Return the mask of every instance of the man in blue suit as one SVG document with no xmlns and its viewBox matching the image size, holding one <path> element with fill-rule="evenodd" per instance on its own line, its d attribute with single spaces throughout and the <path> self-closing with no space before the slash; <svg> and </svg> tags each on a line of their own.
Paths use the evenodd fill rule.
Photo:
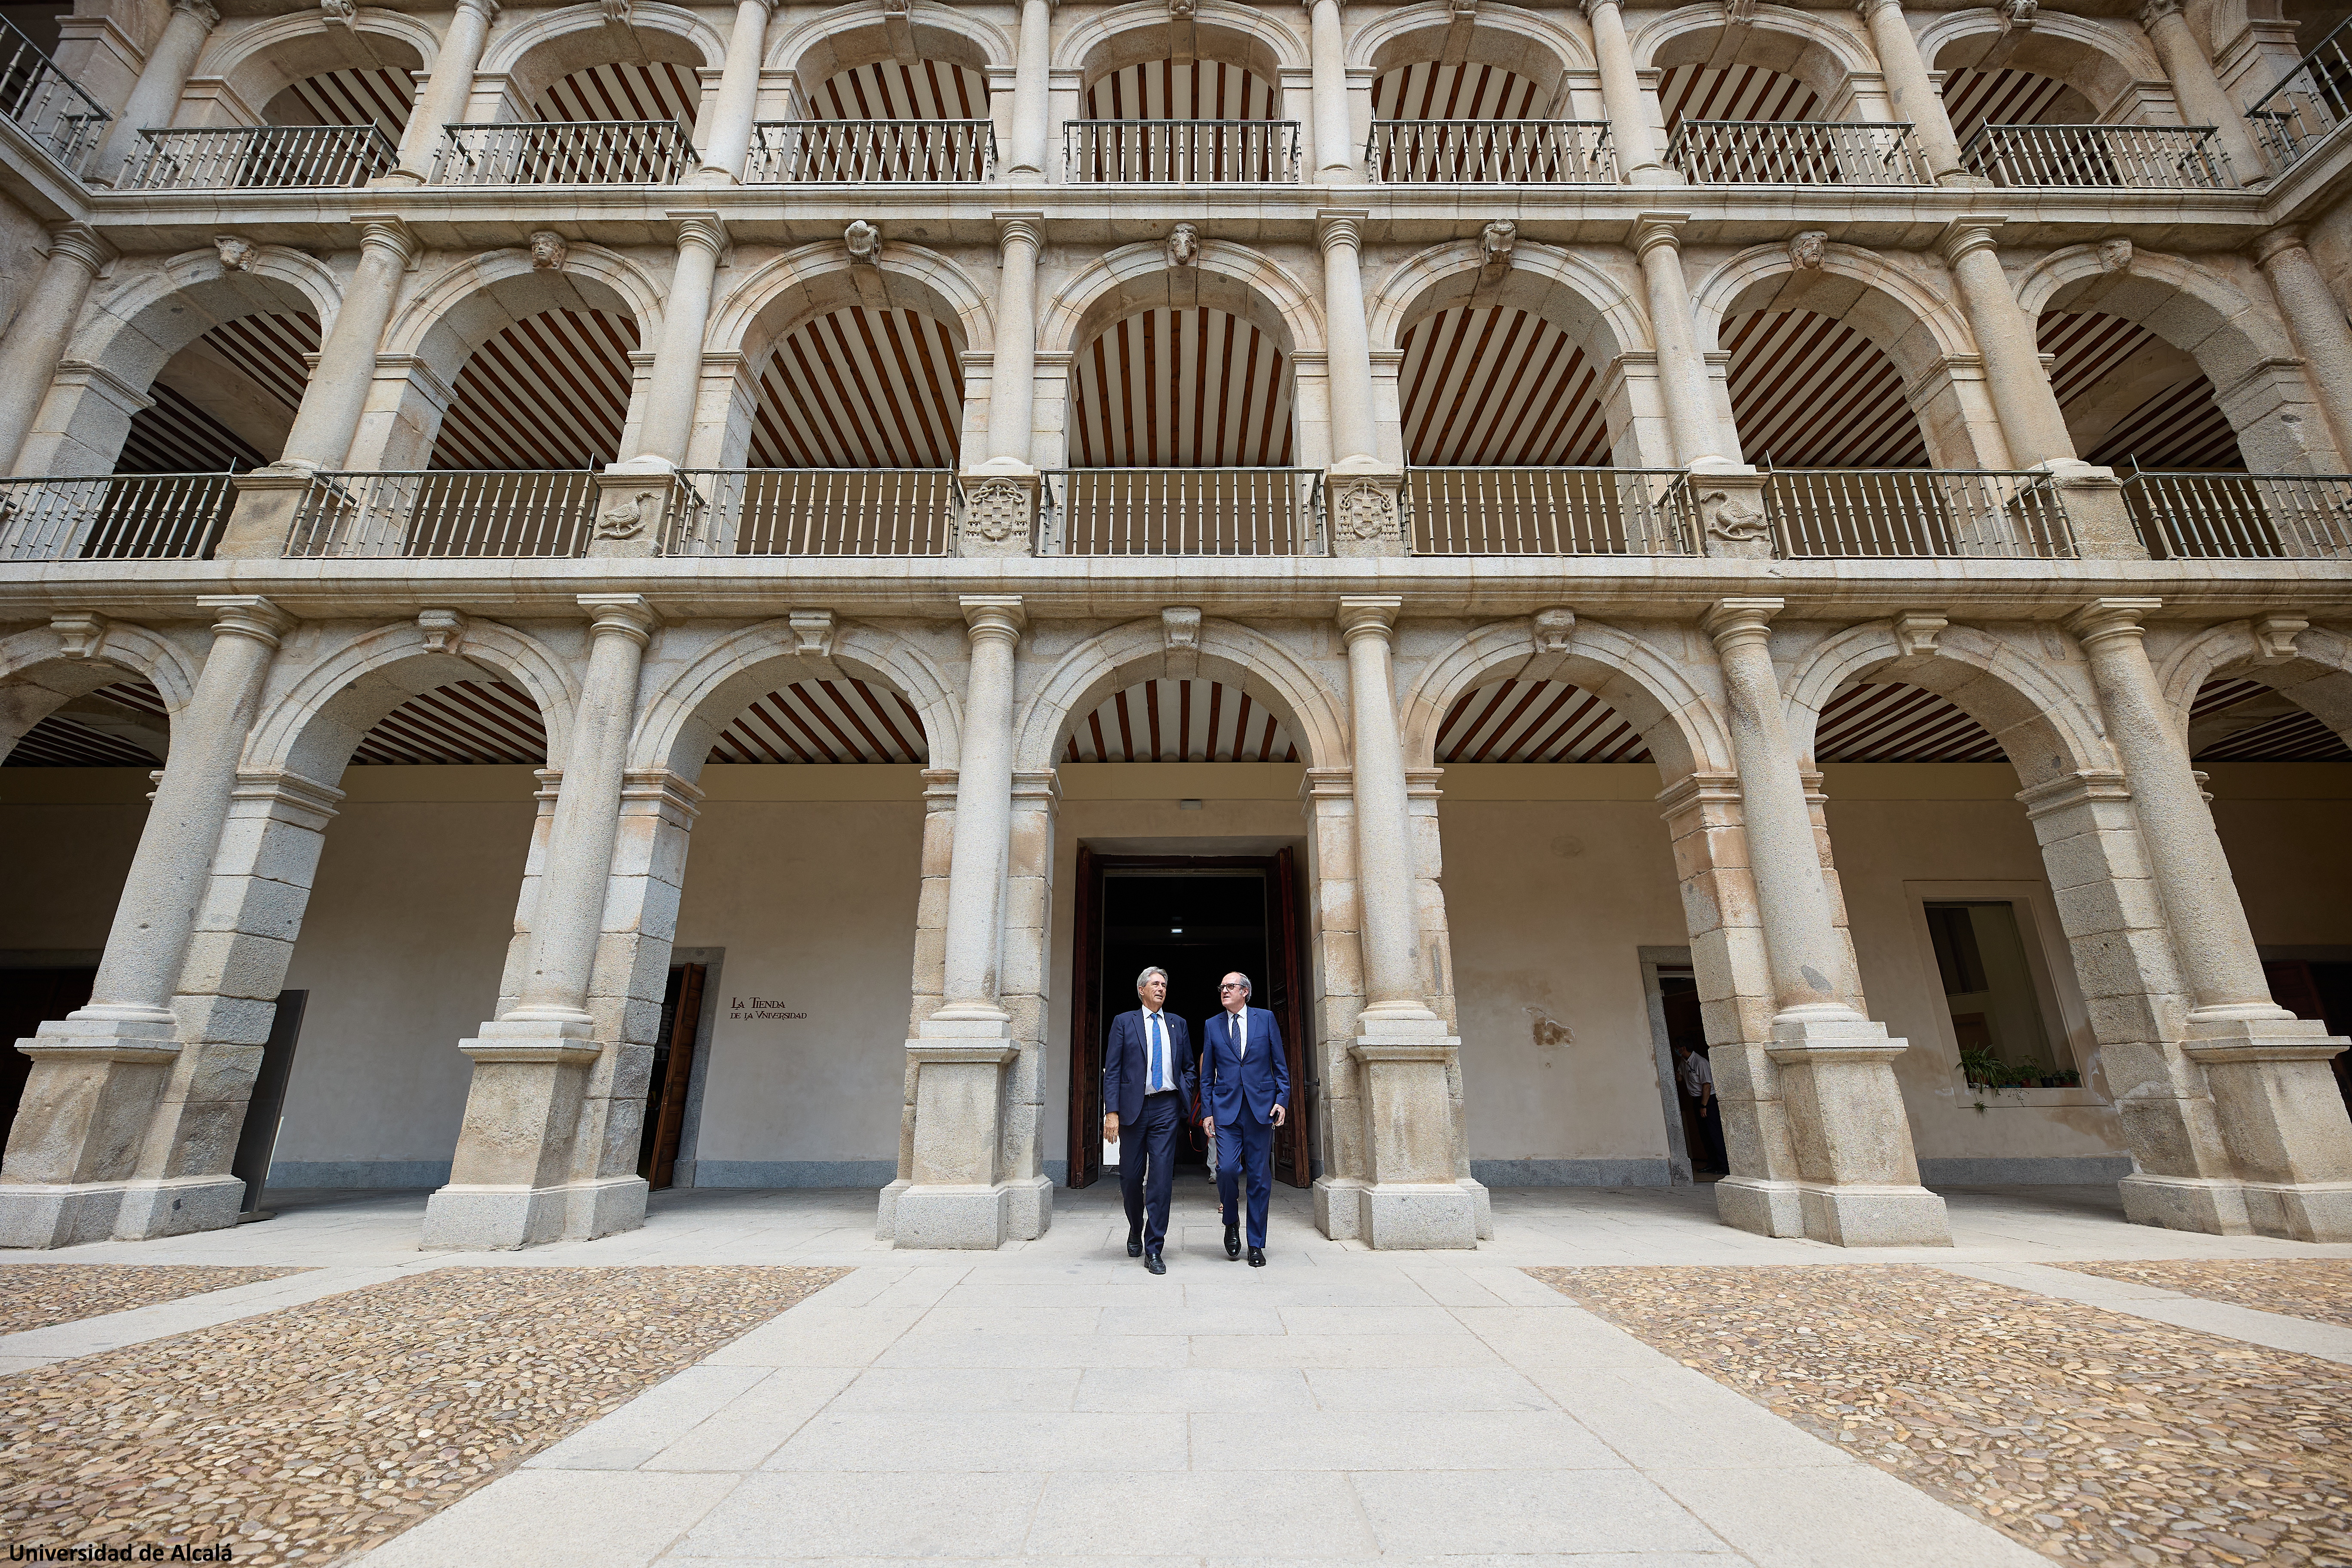
<svg viewBox="0 0 2352 1568">
<path fill-rule="evenodd" d="M 1139 1009 L 1118 1015 L 1112 1022 L 1106 1050 L 1104 1074 L 1104 1138 L 1121 1144 L 1120 1182 L 1129 1227 L 1128 1255 L 1142 1257 L 1150 1274 L 1165 1275 L 1162 1250 L 1170 1207 L 1177 1138 L 1195 1092 L 1194 1053 L 1185 1019 L 1163 1012 L 1168 985 L 1167 973 L 1156 966 L 1145 969 L 1138 979 Z"/>
<path fill-rule="evenodd" d="M 1219 989 L 1225 1011 L 1204 1025 L 1201 1080 L 1204 1111 L 1202 1126 L 1215 1139 L 1226 1252 L 1230 1260 L 1241 1257 L 1241 1244 L 1236 1212 L 1237 1187 L 1245 1173 L 1248 1197 L 1248 1262 L 1263 1268 L 1271 1183 L 1272 1131 L 1285 1125 L 1289 1088 L 1286 1049 L 1272 1013 L 1247 1005 L 1252 989 L 1248 977 L 1237 972 L 1225 975 Z"/>
</svg>

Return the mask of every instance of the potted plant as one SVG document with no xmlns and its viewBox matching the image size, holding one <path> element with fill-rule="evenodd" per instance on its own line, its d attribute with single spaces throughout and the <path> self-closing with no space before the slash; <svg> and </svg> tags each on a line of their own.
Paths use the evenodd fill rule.
<svg viewBox="0 0 2352 1568">
<path fill-rule="evenodd" d="M 1966 1080 L 1971 1087 L 1996 1088 L 2001 1085 L 2008 1069 L 1988 1047 L 1962 1048 L 1959 1054 L 1959 1060 Z"/>
</svg>

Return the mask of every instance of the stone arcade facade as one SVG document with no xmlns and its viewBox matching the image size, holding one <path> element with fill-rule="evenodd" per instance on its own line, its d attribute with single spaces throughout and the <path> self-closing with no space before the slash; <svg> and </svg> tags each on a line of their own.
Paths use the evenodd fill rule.
<svg viewBox="0 0 2352 1568">
<path fill-rule="evenodd" d="M 1860 687 L 1901 687 L 1981 731 L 2031 830 L 2063 1054 L 2085 1080 L 2050 1089 L 2039 1131 L 1984 1152 L 2128 1158 L 2124 1205 L 2136 1221 L 2207 1231 L 2352 1241 L 2352 1132 L 2329 1061 L 2346 1044 L 2277 1000 L 2193 757 L 2200 692 L 2233 680 L 2352 737 L 2352 580 L 2338 499 L 2293 536 L 2274 508 L 2263 543 L 2184 545 L 2163 496 L 2127 489 L 2079 433 L 2129 418 L 2046 365 L 2036 323 L 2098 312 L 2140 333 L 2132 363 L 2203 386 L 2244 467 L 2341 498 L 2352 465 L 2351 233 L 2330 195 L 2352 144 L 2261 144 L 2245 111 L 2297 66 L 2292 25 L 2156 0 L 2136 22 L 2068 9 L 1615 3 L 83 7 L 54 52 L 108 119 L 0 121 L 4 232 L 21 279 L 0 341 L 0 454 L 14 463 L 0 553 L 0 748 L 131 680 L 151 687 L 170 732 L 87 1004 L 19 1044 L 31 1068 L 0 1169 L 0 1245 L 40 1247 L 230 1225 L 247 1194 L 229 1170 L 336 816 L 413 704 L 487 680 L 532 710 L 544 736 L 526 858 L 494 1005 L 471 1036 L 407 1042 L 471 1064 L 426 1247 L 512 1247 L 620 1232 L 643 1222 L 645 1123 L 673 947 L 730 727 L 772 693 L 880 693 L 901 717 L 905 914 L 869 929 L 890 963 L 912 954 L 905 1034 L 840 1031 L 824 1054 L 904 1065 L 895 1177 L 880 1187 L 878 1233 L 903 1247 L 992 1247 L 1051 1224 L 1068 1090 L 1072 820 L 1080 731 L 1146 682 L 1234 695 L 1265 716 L 1259 779 L 1295 796 L 1234 812 L 1251 849 L 1295 844 L 1303 866 L 1300 953 L 1317 1225 L 1378 1247 L 1469 1247 L 1490 1229 L 1477 1073 L 1464 1019 L 1506 983 L 1462 945 L 1453 731 L 1488 695 L 1568 687 L 1630 736 L 1715 1072 L 1730 1173 L 1716 1188 L 1727 1224 L 1853 1246 L 1942 1243 L 1943 1201 L 1922 1184 L 1916 1130 L 1955 1112 L 1948 1047 L 1891 1034 L 1869 943 L 1851 924 L 1823 715 Z M 534 322 L 616 323 L 613 432 L 573 484 L 466 490 L 455 447 L 520 405 L 586 405 L 574 358 L 530 358 Z M 1846 357 L 1791 361 L 1796 405 L 1828 405 L 1882 373 L 1919 457 L 1769 468 L 1748 336 L 1757 321 L 1803 316 Z M 1963 145 L 1948 104 L 1993 59 L 2084 100 L 2106 175 L 2037 181 Z M 329 174 L 254 174 L 294 94 L 388 71 L 414 93 L 396 134 L 347 128 Z M 192 527 L 138 522 L 166 488 L 126 466 L 184 404 L 263 459 Z M 107 857 L 72 867 L 32 842 L 69 794 L 0 795 L 31 910 L 6 949 L 92 946 L 63 932 Z M 686 95 L 675 165 L 615 168 L 614 123 L 559 111 L 566 83 L 666 82 Z M 945 460 L 776 460 L 792 408 L 843 427 L 943 409 Z M 756 476 L 858 471 L 812 505 L 831 543 L 748 544 Z M 1590 408 L 1598 447 L 1438 452 L 1428 432 Z M 812 107 L 847 83 L 969 83 L 982 108 L 968 117 Z M 1522 329 L 1591 373 L 1446 380 Z M 289 325 L 296 374 L 273 414 L 258 363 L 235 355 L 238 323 Z M 934 335 L 807 358 L 812 323 L 912 322 Z M 2116 176 L 2106 126 L 2167 141 L 2174 177 Z M 1189 829 L 1111 814 L 1076 837 L 1168 854 Z M 824 1114 L 872 1118 L 873 1072 L 797 1089 Z M 1808 109 L 1779 120 L 1694 107 L 1781 81 Z M 869 136 L 865 178 L 773 152 Z M 944 530 L 884 541 L 926 472 Z M 1667 1055 L 1626 1033 L 1618 1067 L 1654 1094 Z M 1224 762 L 1210 742 L 1162 746 L 1154 708 L 1146 766 Z M 1130 469 L 1207 477 L 1084 500 Z M 1567 896 L 1603 914 L 1633 895 L 1610 875 Z M 235 168 L 208 184 L 192 168 L 237 130 Z M 758 896 L 822 906 L 856 877 Z M 1204 113 L 1206 69 L 1255 111 Z M 1508 817 L 1507 836 L 1569 821 L 1565 805 Z M 2352 943 L 2323 888 L 2315 944 Z M 1398 94 L 1476 106 L 1413 119 Z M 1939 831 L 1938 813 L 1902 816 L 1905 837 Z"/>
</svg>

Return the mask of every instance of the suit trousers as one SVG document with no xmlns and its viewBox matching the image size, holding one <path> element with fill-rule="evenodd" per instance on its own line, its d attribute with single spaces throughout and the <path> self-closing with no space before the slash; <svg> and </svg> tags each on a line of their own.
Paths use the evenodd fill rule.
<svg viewBox="0 0 2352 1568">
<path fill-rule="evenodd" d="M 1120 1126 L 1120 1185 L 1130 1232 L 1140 1226 L 1147 1254 L 1161 1251 L 1170 1211 L 1177 1140 L 1181 1119 L 1180 1092 L 1167 1091 L 1145 1096 L 1140 1124 Z"/>
<path fill-rule="evenodd" d="M 1247 1245 L 1259 1247 L 1265 1247 L 1270 1200 L 1273 1127 L 1256 1119 L 1244 1103 L 1238 1121 L 1219 1123 L 1217 1135 L 1218 1183 L 1223 1223 L 1235 1224 L 1238 1191 L 1245 1180 L 1248 1202 Z"/>
</svg>

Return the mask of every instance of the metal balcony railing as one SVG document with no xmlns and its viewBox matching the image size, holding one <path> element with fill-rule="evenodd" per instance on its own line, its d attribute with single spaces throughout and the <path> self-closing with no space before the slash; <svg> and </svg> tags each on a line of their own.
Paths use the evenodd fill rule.
<svg viewBox="0 0 2352 1568">
<path fill-rule="evenodd" d="M 1766 475 L 1765 504 L 1780 555 L 1794 558 L 1957 557 L 2071 558 L 2076 553 L 2062 495 L 2047 474 L 1948 469 L 1772 469 Z"/>
<path fill-rule="evenodd" d="M 745 176 L 747 184 L 903 182 L 978 182 L 993 177 L 995 152 L 992 122 L 983 120 L 921 121 L 766 121 L 756 124 Z"/>
<path fill-rule="evenodd" d="M 687 128 L 674 121 L 640 121 L 449 124 L 431 177 L 434 184 L 467 185 L 677 184 L 695 165 L 696 154 Z"/>
<path fill-rule="evenodd" d="M 2132 518 L 2151 554 L 2160 559 L 2210 559 L 2352 558 L 2352 476 L 2141 472 L 2131 474 L 2122 489 Z"/>
<path fill-rule="evenodd" d="M 681 470 L 663 531 L 661 551 L 667 556 L 941 556 L 953 552 L 962 497 L 951 471 L 931 469 Z"/>
<path fill-rule="evenodd" d="M 596 500 L 593 474 L 586 470 L 428 470 L 384 472 L 322 472 L 314 476 L 297 512 L 286 552 L 289 556 L 351 558 L 495 558 L 579 556 L 585 552 Z"/>
<path fill-rule="evenodd" d="M 1117 120 L 1065 122 L 1065 178 L 1067 183 L 1296 183 L 1299 176 L 1299 125 L 1290 121 L 1162 121 Z"/>
<path fill-rule="evenodd" d="M 226 523 L 236 496 L 226 472 L 0 479 L 0 561 L 200 559 L 209 555 Z"/>
<path fill-rule="evenodd" d="M 1606 121 L 1375 121 L 1364 153 L 1370 179 L 1388 184 L 1615 184 L 1619 176 Z"/>
<path fill-rule="evenodd" d="M 1908 122 L 1685 121 L 1681 122 L 1668 143 L 1667 162 L 1693 183 L 1911 185 L 1933 183 Z"/>
<path fill-rule="evenodd" d="M 2284 79 L 2246 111 L 2246 117 L 2266 153 L 2284 170 L 2309 152 L 2312 147 L 2352 116 L 2352 18 L 2333 28 Z"/>
<path fill-rule="evenodd" d="M 82 175 L 112 116 L 64 74 L 49 57 L 12 24 L 0 17 L 0 110 L 68 171 Z"/>
<path fill-rule="evenodd" d="M 397 145 L 376 126 L 267 126 L 204 130 L 141 130 L 141 147 L 116 183 L 121 190 L 316 189 L 357 187 L 397 166 Z"/>
<path fill-rule="evenodd" d="M 2212 127 L 2031 124 L 1985 124 L 1971 139 L 1961 153 L 1966 169 L 2004 187 L 2086 187 L 2156 189 L 2231 189 L 2238 185 Z"/>
<path fill-rule="evenodd" d="M 1690 553 L 1696 535 L 1683 471 L 1559 467 L 1465 468 L 1411 468 L 1406 476 L 1407 535 L 1413 553 L 1433 555 L 1653 555 Z"/>
<path fill-rule="evenodd" d="M 1295 556 L 1326 554 L 1320 521 L 1320 470 L 1291 468 L 1132 468 L 1046 470 L 1036 547 L 1039 554 L 1091 555 Z"/>
</svg>

